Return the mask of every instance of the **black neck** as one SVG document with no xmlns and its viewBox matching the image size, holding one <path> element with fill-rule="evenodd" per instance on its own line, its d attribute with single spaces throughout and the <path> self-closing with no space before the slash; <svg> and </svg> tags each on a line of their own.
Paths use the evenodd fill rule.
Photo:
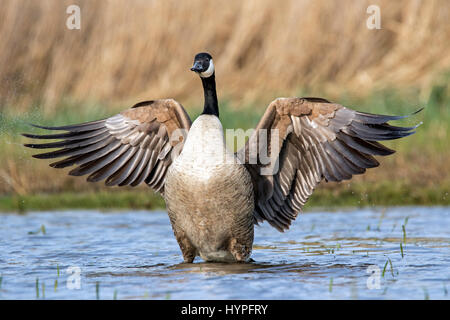
<svg viewBox="0 0 450 320">
<path fill-rule="evenodd" d="M 211 76 L 206 78 L 201 78 L 203 86 L 204 92 L 204 98 L 205 100 L 204 105 L 204 109 L 202 113 L 203 114 L 215 115 L 215 116 L 219 117 L 218 103 L 216 91 L 215 77 L 215 73 Z"/>
</svg>

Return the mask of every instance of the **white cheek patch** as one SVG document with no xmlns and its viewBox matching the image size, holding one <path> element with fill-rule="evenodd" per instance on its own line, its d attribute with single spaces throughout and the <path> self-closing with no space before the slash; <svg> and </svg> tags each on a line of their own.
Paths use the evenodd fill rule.
<svg viewBox="0 0 450 320">
<path fill-rule="evenodd" d="M 211 58 L 208 69 L 205 71 L 200 73 L 200 76 L 204 78 L 210 77 L 214 72 L 215 70 L 213 61 Z"/>
</svg>

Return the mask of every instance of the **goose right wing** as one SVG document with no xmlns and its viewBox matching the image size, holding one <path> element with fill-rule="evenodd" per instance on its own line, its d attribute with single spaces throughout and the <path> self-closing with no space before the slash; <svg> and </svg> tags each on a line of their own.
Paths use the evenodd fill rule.
<svg viewBox="0 0 450 320">
<path fill-rule="evenodd" d="M 191 120 L 182 105 L 172 99 L 140 102 L 133 107 L 107 119 L 72 125 L 57 127 L 32 126 L 49 130 L 61 130 L 67 132 L 47 135 L 22 134 L 26 137 L 36 139 L 62 139 L 62 141 L 38 144 L 25 144 L 26 147 L 37 149 L 58 149 L 50 152 L 33 155 L 34 158 L 42 159 L 65 158 L 49 165 L 55 168 L 63 168 L 74 165 L 78 167 L 69 172 L 69 175 L 78 176 L 89 175 L 87 180 L 93 182 L 104 180 L 107 186 L 136 186 L 144 182 L 157 191 L 163 193 L 165 176 L 167 169 L 182 150 L 187 132 L 191 125 Z"/>
<path fill-rule="evenodd" d="M 355 175 L 364 173 L 366 169 L 378 166 L 378 161 L 373 157 L 376 155 L 385 156 L 395 152 L 377 141 L 397 139 L 413 134 L 416 127 L 399 127 L 388 124 L 389 121 L 404 118 L 403 116 L 376 115 L 356 111 L 320 98 L 280 98 L 271 103 L 246 145 L 238 154 L 251 174 L 255 191 L 255 205 L 254 218 L 256 223 L 265 220 L 280 231 L 287 229 L 298 214 L 321 180 L 332 181 L 340 181 L 350 179 Z M 270 155 L 269 161 L 263 164 L 260 160 L 268 154 Z M 260 137 L 260 132 L 267 132 L 268 141 Z M 252 157 L 258 161 L 248 161 Z"/>
</svg>

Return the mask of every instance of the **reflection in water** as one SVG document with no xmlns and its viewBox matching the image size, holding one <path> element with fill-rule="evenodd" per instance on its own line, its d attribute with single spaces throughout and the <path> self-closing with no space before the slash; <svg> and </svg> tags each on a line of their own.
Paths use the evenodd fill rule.
<svg viewBox="0 0 450 320">
<path fill-rule="evenodd" d="M 169 268 L 185 273 L 210 273 L 218 275 L 236 274 L 255 273 L 275 273 L 296 272 L 300 273 L 305 272 L 314 268 L 314 264 L 302 264 L 290 263 L 282 264 L 260 263 L 255 262 L 243 263 L 231 263 L 233 264 L 217 263 L 204 262 L 200 263 L 186 264 L 182 263 Z"/>
<path fill-rule="evenodd" d="M 228 264 L 222 263 L 205 263 L 199 258 L 192 264 L 181 263 L 182 257 L 171 230 L 167 215 L 163 212 L 126 212 L 106 213 L 77 211 L 36 213 L 26 215 L 4 214 L 0 226 L 1 299 L 28 299 L 36 297 L 36 279 L 47 288 L 46 299 L 95 299 L 97 285 L 102 299 L 143 299 L 336 299 L 358 298 L 391 299 L 422 299 L 426 296 L 432 299 L 448 299 L 450 272 L 450 233 L 448 227 L 450 220 L 449 208 L 401 208 L 361 210 L 342 212 L 318 212 L 302 214 L 288 232 L 280 233 L 266 225 L 256 228 L 252 262 Z M 67 282 L 73 274 L 67 273 L 70 267 L 79 267 L 81 288 L 77 290 L 68 289 Z M 368 289 L 367 282 L 370 276 L 380 277 L 381 289 Z M 46 232 L 35 232 L 44 225 Z"/>
</svg>

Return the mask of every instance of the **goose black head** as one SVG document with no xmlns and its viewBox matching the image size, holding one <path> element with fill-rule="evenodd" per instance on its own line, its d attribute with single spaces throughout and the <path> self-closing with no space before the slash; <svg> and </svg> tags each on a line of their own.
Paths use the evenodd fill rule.
<svg viewBox="0 0 450 320">
<path fill-rule="evenodd" d="M 197 54 L 194 59 L 194 63 L 191 69 L 191 71 L 198 73 L 200 77 L 205 78 L 211 77 L 214 73 L 215 71 L 214 64 L 212 58 L 212 57 L 209 53 L 203 52 Z"/>
</svg>

